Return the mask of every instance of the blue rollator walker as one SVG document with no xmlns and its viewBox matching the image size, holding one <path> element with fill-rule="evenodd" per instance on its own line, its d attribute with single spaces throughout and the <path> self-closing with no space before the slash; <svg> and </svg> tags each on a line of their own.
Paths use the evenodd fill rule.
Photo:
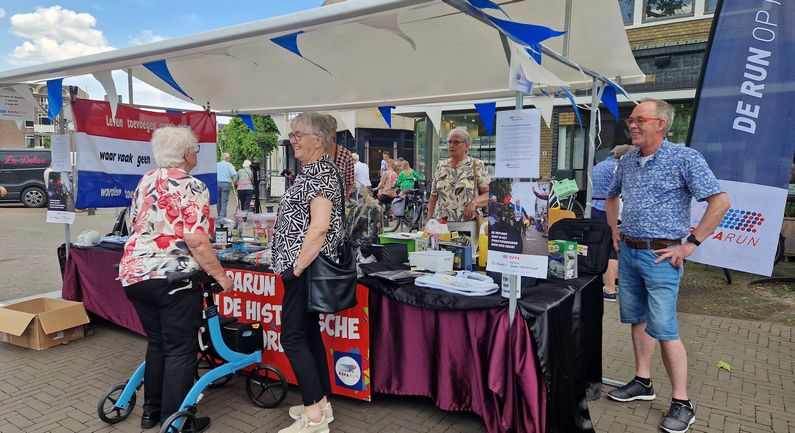
<svg viewBox="0 0 795 433">
<path fill-rule="evenodd" d="M 204 317 L 210 336 L 211 346 L 203 344 L 201 331 L 199 337 L 201 350 L 200 359 L 210 364 L 211 369 L 199 377 L 197 364 L 197 380 L 184 399 L 178 411 L 170 415 L 162 424 L 160 433 L 196 432 L 197 428 L 196 408 L 206 389 L 226 384 L 237 371 L 252 365 L 256 366 L 248 375 L 246 383 L 246 392 L 253 404 L 265 408 L 274 408 L 286 398 L 288 387 L 284 375 L 273 366 L 261 364 L 262 356 L 261 348 L 249 354 L 239 353 L 229 348 L 222 335 L 218 311 L 213 295 L 222 291 L 221 287 L 208 275 L 202 271 L 196 271 L 192 273 L 169 276 L 169 283 L 190 279 L 194 286 L 202 290 L 205 306 Z M 143 384 L 145 362 L 142 362 L 126 382 L 112 386 L 98 402 L 98 415 L 101 420 L 111 424 L 120 422 L 129 416 L 136 404 L 136 392 Z M 225 363 L 215 366 L 220 361 Z"/>
</svg>

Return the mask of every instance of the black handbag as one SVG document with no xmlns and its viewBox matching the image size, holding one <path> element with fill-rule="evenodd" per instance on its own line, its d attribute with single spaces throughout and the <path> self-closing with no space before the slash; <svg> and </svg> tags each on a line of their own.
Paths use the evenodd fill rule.
<svg viewBox="0 0 795 433">
<path fill-rule="evenodd" d="M 307 304 L 306 308 L 307 312 L 326 313 L 335 313 L 352 307 L 357 304 L 356 292 L 357 278 L 356 260 L 353 246 L 348 237 L 346 226 L 346 220 L 343 208 L 342 224 L 341 231 L 343 238 L 338 247 L 338 255 L 339 261 L 332 260 L 321 252 L 305 271 L 306 275 L 303 281 L 307 286 Z M 344 207 L 344 183 L 336 167 L 332 164 L 339 181 L 342 198 L 341 202 Z"/>
<path fill-rule="evenodd" d="M 578 269 L 579 273 L 602 274 L 606 271 L 612 247 L 612 231 L 606 223 L 595 219 L 563 219 L 558 221 L 548 229 L 548 240 L 559 240 L 574 241 L 581 245 L 587 246 L 587 255 L 578 255 Z"/>
</svg>

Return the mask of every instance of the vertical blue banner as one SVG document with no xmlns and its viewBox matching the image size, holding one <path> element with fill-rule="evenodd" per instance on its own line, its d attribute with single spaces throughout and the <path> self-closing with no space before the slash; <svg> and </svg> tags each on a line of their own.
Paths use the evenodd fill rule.
<svg viewBox="0 0 795 433">
<path fill-rule="evenodd" d="M 688 260 L 758 274 L 770 276 L 778 243 L 795 148 L 795 2 L 778 0 L 724 0 L 715 15 L 711 42 L 697 95 L 689 145 L 702 153 L 731 201 L 731 207 L 715 230 Z M 706 203 L 693 202 L 690 226 L 697 226 L 706 208 Z"/>
<path fill-rule="evenodd" d="M 703 154 L 717 178 L 784 188 L 788 187 L 795 143 L 795 5 L 792 1 L 768 0 L 724 0 L 716 17 L 717 23 L 698 95 L 689 145 Z"/>
</svg>

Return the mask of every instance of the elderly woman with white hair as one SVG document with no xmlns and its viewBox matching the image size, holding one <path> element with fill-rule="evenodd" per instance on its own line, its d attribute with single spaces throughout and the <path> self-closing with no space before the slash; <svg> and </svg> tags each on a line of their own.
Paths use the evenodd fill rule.
<svg viewBox="0 0 795 433">
<path fill-rule="evenodd" d="M 302 167 L 294 182 L 280 200 L 272 252 L 272 269 L 281 276 L 284 284 L 284 295 L 282 305 L 282 323 L 280 340 L 300 387 L 303 404 L 289 408 L 289 416 L 296 421 L 278 433 L 325 433 L 329 431 L 328 423 L 334 420 L 329 398 L 331 394 L 330 378 L 326 352 L 319 327 L 319 313 L 307 313 L 308 283 L 304 272 L 321 252 L 332 260 L 338 260 L 338 247 L 342 241 L 342 230 L 344 182 L 336 166 L 326 153 L 331 141 L 331 129 L 325 115 L 310 112 L 300 114 L 291 121 L 289 137 L 296 159 L 301 162 Z"/>
<path fill-rule="evenodd" d="M 449 158 L 439 161 L 435 171 L 429 201 L 428 212 L 429 218 L 434 218 L 438 220 L 446 220 L 450 230 L 465 230 L 470 232 L 474 254 L 477 244 L 477 238 L 479 230 L 475 223 L 477 213 L 488 204 L 490 176 L 482 161 L 467 155 L 471 139 L 469 133 L 465 129 L 455 128 L 448 133 L 447 142 Z"/>
<path fill-rule="evenodd" d="M 165 127 L 154 131 L 151 142 L 155 161 L 159 167 L 145 173 L 133 194 L 129 215 L 131 233 L 125 245 L 119 271 L 119 278 L 127 296 L 135 307 L 147 337 L 146 367 L 144 378 L 144 401 L 141 428 L 149 429 L 176 412 L 193 384 L 198 350 L 196 335 L 201 322 L 201 293 L 181 283 L 169 284 L 166 278 L 169 273 L 187 273 L 201 268 L 219 282 L 226 292 L 231 291 L 233 284 L 216 258 L 209 240 L 210 222 L 209 194 L 206 184 L 188 173 L 198 165 L 199 146 L 196 138 L 190 129 L 182 127 Z M 197 431 L 203 431 L 209 426 L 210 420 L 205 417 L 197 420 Z"/>
<path fill-rule="evenodd" d="M 235 182 L 241 211 L 248 212 L 249 206 L 254 194 L 253 173 L 250 167 L 251 165 L 251 161 L 247 159 L 243 163 L 241 168 L 237 173 Z"/>
</svg>

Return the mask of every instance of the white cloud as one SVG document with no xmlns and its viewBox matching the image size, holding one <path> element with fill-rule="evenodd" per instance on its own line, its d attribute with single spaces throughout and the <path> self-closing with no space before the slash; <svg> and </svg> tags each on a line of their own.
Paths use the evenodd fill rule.
<svg viewBox="0 0 795 433">
<path fill-rule="evenodd" d="M 164 40 L 165 38 L 161 36 L 156 34 L 150 29 L 142 30 L 138 35 L 128 37 L 128 41 L 131 46 L 135 46 Z"/>
<path fill-rule="evenodd" d="M 11 16 L 9 33 L 25 41 L 17 47 L 8 55 L 9 63 L 17 65 L 27 65 L 66 59 L 115 49 L 109 45 L 102 31 L 96 28 L 96 20 L 90 13 L 79 13 L 56 5 L 48 8 L 38 7 L 34 13 L 18 14 Z"/>
<path fill-rule="evenodd" d="M 2 8 L 0 8 L 0 18 L 1 18 L 5 17 L 6 13 L 4 9 Z"/>
</svg>

